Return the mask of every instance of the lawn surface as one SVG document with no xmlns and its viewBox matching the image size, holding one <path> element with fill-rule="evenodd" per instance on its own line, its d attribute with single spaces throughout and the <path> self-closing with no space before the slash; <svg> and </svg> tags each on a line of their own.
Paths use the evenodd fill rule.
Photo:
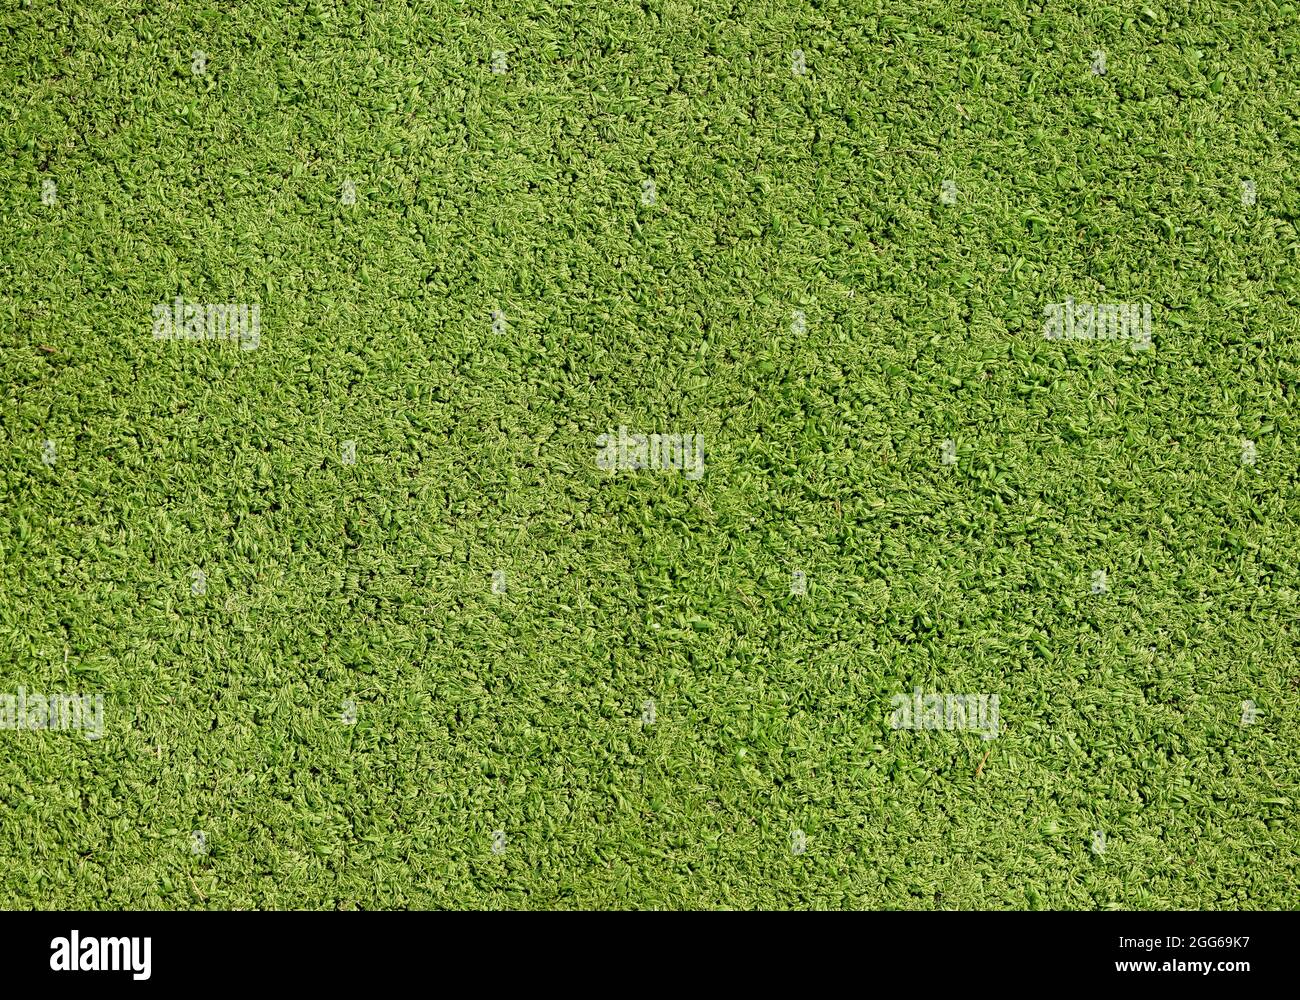
<svg viewBox="0 0 1300 1000">
<path fill-rule="evenodd" d="M 0 729 L 0 906 L 15 908 L 1292 908 L 1300 886 L 1300 233 L 1300 11 L 1295 3 L 1084 4 L 539 2 L 153 4 L 13 1 L 0 10 L 0 691 L 103 695 L 103 733 Z M 153 307 L 175 300 L 260 305 L 260 344 L 154 339 Z M 1066 302 L 1150 304 L 1154 345 L 1044 337 L 1044 308 Z M 892 697 L 917 690 L 999 696 L 999 731 L 893 729 Z M 599 469 L 597 436 L 628 432 L 699 435 L 705 474 Z"/>
</svg>

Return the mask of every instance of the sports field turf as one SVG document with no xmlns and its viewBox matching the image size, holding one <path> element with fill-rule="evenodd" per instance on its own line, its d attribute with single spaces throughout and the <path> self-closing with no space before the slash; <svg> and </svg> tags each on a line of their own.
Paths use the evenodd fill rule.
<svg viewBox="0 0 1300 1000">
<path fill-rule="evenodd" d="M 660 3 L 190 4 L 14 1 L 0 10 L 0 367 L 0 694 L 13 706 L 0 738 L 0 906 L 11 908 L 1293 908 L 1300 884 L 1300 419 L 1300 10 L 1295 3 Z M 156 336 L 156 308 L 176 301 L 259 307 L 255 340 Z M 1048 333 L 1052 309 L 1081 303 L 1150 306 L 1151 343 Z M 604 468 L 620 427 L 700 445 L 701 468 Z M 86 695 L 81 729 L 22 718 L 38 695 Z M 906 727 L 917 692 L 945 698 L 941 728 Z M 102 696 L 102 736 L 86 721 Z"/>
</svg>

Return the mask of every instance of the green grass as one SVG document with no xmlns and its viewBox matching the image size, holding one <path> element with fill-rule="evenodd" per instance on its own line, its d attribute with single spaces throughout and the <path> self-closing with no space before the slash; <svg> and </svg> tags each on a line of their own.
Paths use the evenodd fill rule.
<svg viewBox="0 0 1300 1000">
<path fill-rule="evenodd" d="M 487 907 L 1276 908 L 1295 906 L 1299 858 L 1300 262 L 1300 14 L 1295 3 L 1087 4 L 811 3 L 389 4 L 363 14 L 346 4 L 22 3 L 0 11 L 0 368 L 0 691 L 103 693 L 105 735 L 0 730 L 0 906 L 55 908 Z M 1065 299 L 1152 303 L 1155 348 L 1043 338 L 1043 307 Z M 261 347 L 151 339 L 151 306 L 179 295 L 198 303 L 261 303 Z M 892 730 L 890 697 L 916 688 L 1000 695 L 1002 735 Z M 595 436 L 617 427 L 701 435 L 705 477 L 597 469 Z M 808 596 L 790 596 L 791 571 L 807 573 Z"/>
</svg>

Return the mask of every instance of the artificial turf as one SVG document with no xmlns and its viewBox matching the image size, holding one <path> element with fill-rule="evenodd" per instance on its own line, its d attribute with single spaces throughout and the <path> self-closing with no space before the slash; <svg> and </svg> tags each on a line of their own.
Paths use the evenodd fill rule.
<svg viewBox="0 0 1300 1000">
<path fill-rule="evenodd" d="M 0 906 L 12 908 L 1292 908 L 1298 896 L 1300 429 L 1300 11 L 1295 3 L 628 3 L 156 3 L 19 1 L 0 9 L 0 368 L 0 690 L 103 695 L 103 738 L 74 731 L 0 729 Z M 1064 300 L 1150 304 L 1153 346 L 1044 337 L 1044 308 Z M 153 339 L 151 309 L 175 300 L 260 305 L 260 343 Z M 915 691 L 998 695 L 999 731 L 894 729 L 891 698 Z M 629 432 L 699 435 L 705 474 L 599 468 L 597 436 Z"/>
</svg>

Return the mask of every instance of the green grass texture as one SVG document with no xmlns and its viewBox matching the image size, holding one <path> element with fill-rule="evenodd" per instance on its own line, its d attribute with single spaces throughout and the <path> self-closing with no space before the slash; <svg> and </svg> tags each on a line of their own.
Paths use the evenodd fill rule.
<svg viewBox="0 0 1300 1000">
<path fill-rule="evenodd" d="M 102 698 L 102 731 L 14 719 L 0 731 L 0 907 L 108 909 L 1292 909 L 1300 892 L 1300 418 L 1300 10 L 1294 2 L 687 2 L 159 3 L 10 0 L 0 11 L 0 695 Z M 176 301 L 259 307 L 258 342 L 154 336 L 154 307 Z M 1062 303 L 1150 307 L 1152 344 L 1045 332 L 1049 310 Z M 915 693 L 998 698 L 997 728 L 900 726 L 895 704 Z M 603 467 L 599 441 L 620 429 L 702 449 L 702 469 Z"/>
</svg>

